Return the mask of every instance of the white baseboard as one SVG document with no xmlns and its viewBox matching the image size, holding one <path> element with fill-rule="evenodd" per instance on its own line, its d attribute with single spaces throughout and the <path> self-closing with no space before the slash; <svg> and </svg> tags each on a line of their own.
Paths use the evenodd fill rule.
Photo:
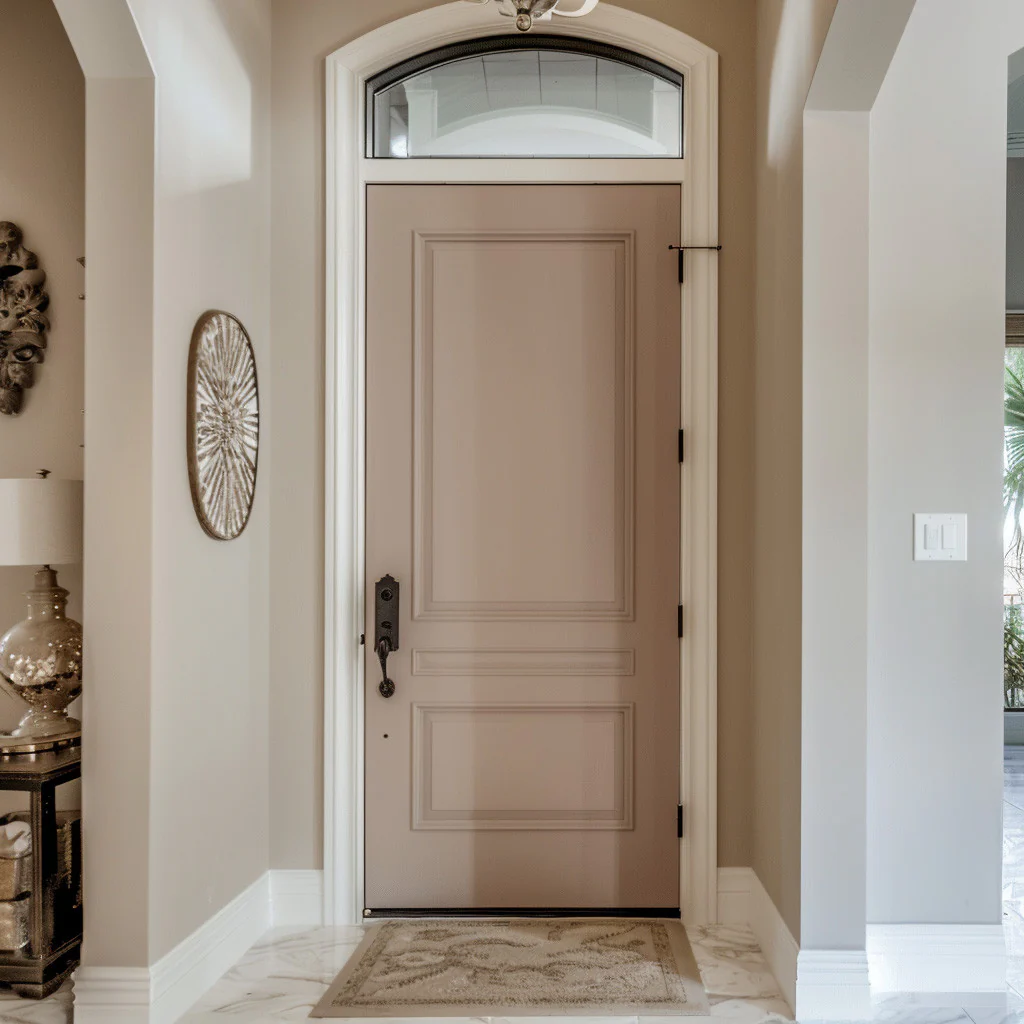
<svg viewBox="0 0 1024 1024">
<path fill-rule="evenodd" d="M 270 875 L 270 884 L 272 915 L 273 926 L 317 927 L 323 924 L 323 872 L 318 870 L 271 870 Z"/>
<path fill-rule="evenodd" d="M 749 924 L 785 997 L 801 1020 L 851 1020 L 871 1019 L 871 993 L 923 993 L 950 995 L 967 992 L 984 1002 L 984 995 L 1005 992 L 1006 953 L 1001 925 L 866 925 L 866 950 L 800 950 L 753 869 L 738 867 L 718 870 L 718 920 L 724 924 Z"/>
<path fill-rule="evenodd" d="M 80 967 L 74 974 L 74 1024 L 150 1024 L 150 970 L 146 968 L 122 968 Z"/>
<path fill-rule="evenodd" d="M 76 971 L 74 986 L 75 1024 L 173 1024 L 265 933 L 271 923 L 271 878 L 266 873 L 151 967 L 122 969 L 85 966 Z"/>
<path fill-rule="evenodd" d="M 720 868 L 718 872 L 718 920 L 724 924 L 749 924 L 787 1002 L 793 1007 L 796 993 L 798 946 L 781 915 L 752 868 Z"/>
<path fill-rule="evenodd" d="M 82 967 L 76 972 L 74 986 L 75 1024 L 173 1024 L 272 926 L 316 927 L 323 922 L 322 871 L 276 870 L 266 873 L 150 968 L 120 968 Z"/>
<path fill-rule="evenodd" d="M 863 950 L 801 950 L 798 959 L 794 1010 L 798 1020 L 866 1020 L 872 1018 L 871 995 L 867 957 Z"/>
<path fill-rule="evenodd" d="M 984 993 L 1005 991 L 1006 953 L 1002 925 L 926 925 L 904 924 L 894 925 L 868 924 L 867 929 L 867 954 L 872 986 L 877 992 Z"/>
<path fill-rule="evenodd" d="M 750 908 L 751 898 L 751 890 L 756 879 L 753 869 L 746 867 L 719 868 L 717 873 L 718 881 L 717 908 L 719 923 L 730 925 L 749 925 L 751 918 Z"/>
</svg>

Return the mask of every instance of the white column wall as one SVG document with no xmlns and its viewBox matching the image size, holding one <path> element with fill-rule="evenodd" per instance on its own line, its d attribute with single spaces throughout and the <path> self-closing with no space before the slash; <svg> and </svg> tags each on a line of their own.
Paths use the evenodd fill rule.
<svg viewBox="0 0 1024 1024">
<path fill-rule="evenodd" d="M 1001 871 L 1001 580 L 1002 363 L 1005 266 L 1005 157 L 1007 56 L 1024 42 L 1024 6 L 1004 0 L 929 0 L 917 4 L 871 114 L 870 214 L 869 479 L 867 917 L 873 923 L 999 924 Z M 912 513 L 949 511 L 968 514 L 968 562 L 942 564 L 912 561 Z"/>
<path fill-rule="evenodd" d="M 801 943 L 805 949 L 863 949 L 865 937 L 865 747 L 867 632 L 868 493 L 867 404 L 868 366 L 868 113 L 807 111 L 804 118 L 804 159 L 803 544 Z"/>
</svg>

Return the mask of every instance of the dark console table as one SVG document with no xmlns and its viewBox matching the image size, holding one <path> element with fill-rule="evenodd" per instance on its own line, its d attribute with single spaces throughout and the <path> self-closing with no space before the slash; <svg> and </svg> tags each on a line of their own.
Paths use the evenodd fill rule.
<svg viewBox="0 0 1024 1024">
<path fill-rule="evenodd" d="M 29 945 L 16 952 L 0 952 L 0 983 L 8 985 L 19 995 L 31 998 L 43 998 L 58 989 L 79 963 L 83 916 L 81 903 L 78 897 L 80 879 L 73 878 L 70 885 L 59 886 L 58 825 L 56 807 L 56 786 L 81 778 L 81 748 L 76 745 L 59 750 L 32 754 L 18 754 L 0 758 L 0 790 L 29 792 L 30 796 L 30 818 L 32 841 L 32 888 L 29 912 Z M 80 872 L 80 857 L 75 870 Z"/>
</svg>

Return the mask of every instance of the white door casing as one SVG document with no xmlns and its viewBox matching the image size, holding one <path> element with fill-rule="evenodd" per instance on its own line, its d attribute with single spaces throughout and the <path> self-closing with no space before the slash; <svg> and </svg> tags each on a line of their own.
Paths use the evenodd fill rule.
<svg viewBox="0 0 1024 1024">
<path fill-rule="evenodd" d="M 715 51 L 658 21 L 603 3 L 587 19 L 544 27 L 549 32 L 609 42 L 660 61 L 684 74 L 684 160 L 371 160 L 364 155 L 364 84 L 373 74 L 418 53 L 458 41 L 496 34 L 504 27 L 488 6 L 475 7 L 457 1 L 394 21 L 331 53 L 326 64 L 326 286 L 324 916 L 327 923 L 353 923 L 360 918 L 363 888 L 363 666 L 359 638 L 364 629 L 365 378 L 365 331 L 366 185 L 373 182 L 664 182 L 682 187 L 681 243 L 696 245 L 718 244 L 718 60 Z M 681 404 L 687 456 L 681 472 L 681 602 L 685 609 L 685 636 L 681 643 L 680 700 L 680 791 L 687 823 L 680 849 L 680 896 L 684 921 L 694 924 L 712 922 L 717 916 L 717 520 L 718 277 L 716 256 L 693 253 L 688 260 L 682 303 Z"/>
</svg>

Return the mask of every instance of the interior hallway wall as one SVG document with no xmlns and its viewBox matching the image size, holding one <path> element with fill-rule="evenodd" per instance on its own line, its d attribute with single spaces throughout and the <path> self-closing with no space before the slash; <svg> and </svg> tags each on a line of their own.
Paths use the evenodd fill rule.
<svg viewBox="0 0 1024 1024">
<path fill-rule="evenodd" d="M 0 62 L 8 82 L 3 131 L 8 143 L 0 148 L 0 219 L 13 221 L 23 230 L 27 247 L 38 255 L 50 298 L 50 322 L 44 363 L 38 367 L 35 386 L 26 393 L 22 411 L 16 416 L 0 416 L 0 478 L 33 476 L 41 467 L 51 470 L 55 478 L 83 479 L 84 305 L 78 298 L 84 287 L 84 271 L 76 261 L 85 254 L 85 85 L 82 73 L 52 0 L 0 0 Z M 32 567 L 0 567 L 0 635 L 26 615 L 24 592 L 32 586 Z M 60 583 L 70 591 L 68 614 L 82 620 L 82 565 L 59 567 Z M 23 701 L 0 688 L 0 730 L 12 729 L 27 708 Z"/>
<path fill-rule="evenodd" d="M 1024 43 L 1024 5 L 1006 0 L 981 0 L 966 7 L 957 0 L 918 2 L 871 113 L 870 214 L 868 756 L 867 898 L 869 923 L 999 924 L 1000 920 L 1002 742 L 1001 645 L 1001 579 L 1002 366 L 1004 327 L 1007 57 Z M 968 513 L 968 562 L 933 563 L 912 561 L 912 514 L 923 511 Z"/>
<path fill-rule="evenodd" d="M 270 586 L 271 392 L 270 302 L 273 285 L 270 243 L 270 0 L 129 0 L 156 76 L 156 161 L 153 361 L 152 488 L 153 503 L 148 962 L 154 963 L 264 873 L 269 867 L 268 732 Z M 186 365 L 192 329 L 198 316 L 211 307 L 237 315 L 251 335 L 260 376 L 262 441 L 255 504 L 248 527 L 238 540 L 218 543 L 203 532 L 192 509 L 185 454 Z"/>
<path fill-rule="evenodd" d="M 272 865 L 276 868 L 313 868 L 322 863 L 323 522 L 324 394 L 324 58 L 340 46 L 391 20 L 434 5 L 428 0 L 377 0 L 369 5 L 332 0 L 273 0 L 273 246 L 275 253 L 275 300 L 273 369 L 276 401 L 288 414 L 276 417 L 272 436 L 275 470 L 272 553 L 271 750 Z M 750 695 L 753 486 L 753 324 L 755 8 L 748 0 L 619 0 L 618 5 L 659 20 L 713 47 L 720 54 L 720 253 L 719 668 L 719 864 L 750 865 L 752 856 L 751 749 L 755 734 Z M 495 15 L 495 31 L 510 30 L 509 23 Z"/>
<path fill-rule="evenodd" d="M 801 493 L 802 423 L 803 119 L 805 102 L 836 4 L 834 0 L 757 0 L 757 209 L 754 452 L 753 585 L 752 762 L 752 866 L 796 939 L 800 937 L 801 749 Z"/>
</svg>

